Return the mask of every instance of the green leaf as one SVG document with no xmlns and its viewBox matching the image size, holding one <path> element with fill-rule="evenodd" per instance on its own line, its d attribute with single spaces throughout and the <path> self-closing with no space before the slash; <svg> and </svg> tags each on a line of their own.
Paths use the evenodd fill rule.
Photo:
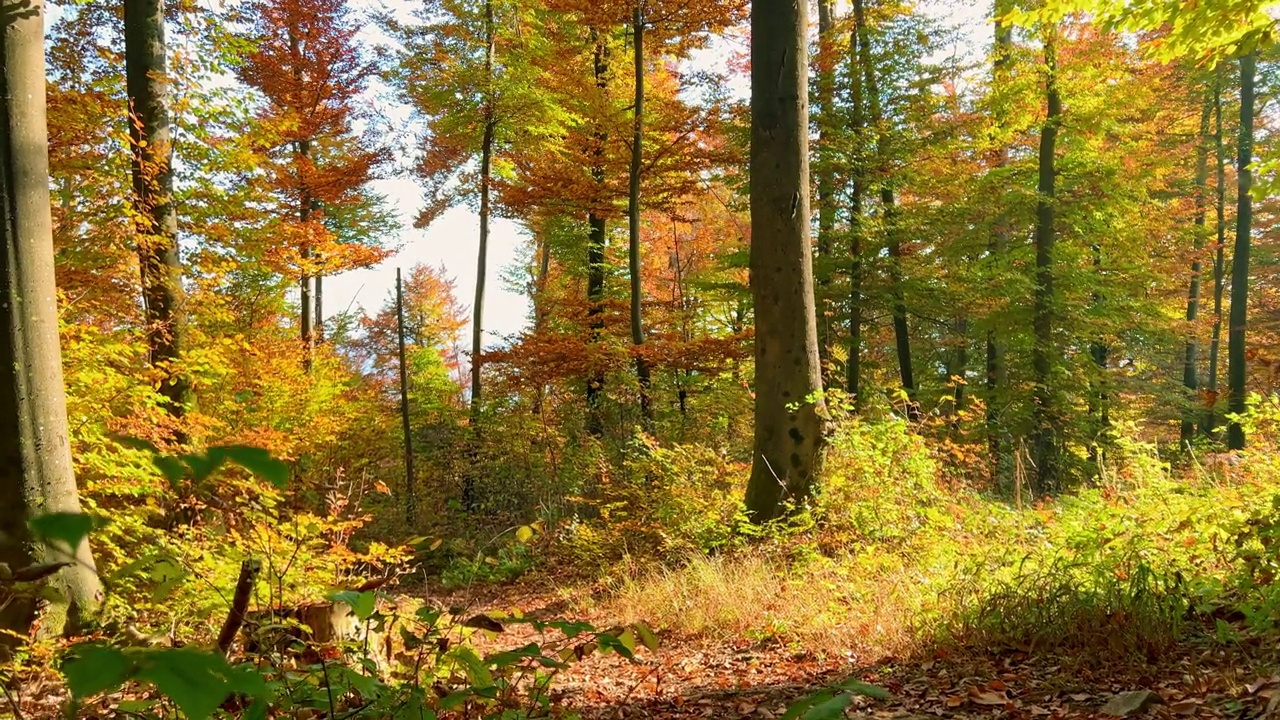
<svg viewBox="0 0 1280 720">
<path fill-rule="evenodd" d="M 113 439 L 119 444 L 128 448 L 150 452 L 155 455 L 159 455 L 160 451 L 154 444 L 148 441 L 138 438 L 126 436 L 113 436 Z"/>
<path fill-rule="evenodd" d="M 463 669 L 474 689 L 492 687 L 494 684 L 492 675 L 489 669 L 474 651 L 466 647 L 460 647 L 452 650 L 448 653 L 448 657 L 458 663 Z"/>
<path fill-rule="evenodd" d="M 879 700 L 889 700 L 893 696 L 884 688 L 854 679 L 849 679 L 836 686 L 849 693 L 870 697 Z"/>
<path fill-rule="evenodd" d="M 233 445 L 211 448 L 211 453 L 215 450 L 222 452 L 227 459 L 270 483 L 278 488 L 283 488 L 287 483 L 289 476 L 289 468 L 286 463 L 271 456 L 270 452 L 264 449 L 246 446 Z"/>
<path fill-rule="evenodd" d="M 659 641 L 655 633 L 644 622 L 634 622 L 631 626 L 645 647 L 651 651 L 656 651 L 659 647 Z"/>
<path fill-rule="evenodd" d="M 327 599 L 334 603 L 346 604 L 357 618 L 362 621 L 367 620 L 376 611 L 376 594 L 371 591 L 360 592 L 354 591 L 344 591 L 328 594 Z"/>
<path fill-rule="evenodd" d="M 175 457 L 166 455 L 158 455 L 153 458 L 153 464 L 170 483 L 176 483 L 186 477 L 187 473 L 187 467 L 182 461 Z"/>
<path fill-rule="evenodd" d="M 134 665 L 120 649 L 101 643 L 84 643 L 72 647 L 69 656 L 62 664 L 61 671 L 66 678 L 68 688 L 74 697 L 81 699 L 100 693 L 116 689 L 129 679 L 135 669 Z"/>
<path fill-rule="evenodd" d="M 94 522 L 91 517 L 82 513 L 50 513 L 32 518 L 27 525 L 37 540 L 51 543 L 55 542 L 64 544 L 64 550 L 73 552 L 88 535 L 93 528 Z"/>
<path fill-rule="evenodd" d="M 210 716 L 219 706 L 232 690 L 230 679 L 233 673 L 225 658 L 221 654 L 190 648 L 157 650 L 147 653 L 145 661 L 141 662 L 135 678 L 153 683 L 158 691 L 169 697 L 183 713 L 193 720 L 201 720 Z"/>
<path fill-rule="evenodd" d="M 802 715 L 803 720 L 833 720 L 844 717 L 844 710 L 851 703 L 852 695 L 840 693 L 822 702 L 815 704 Z"/>
<path fill-rule="evenodd" d="M 207 479 L 224 463 L 226 458 L 215 448 L 211 448 L 207 455 L 189 454 L 184 454 L 177 457 L 190 469 L 193 479 L 199 482 Z"/>
</svg>

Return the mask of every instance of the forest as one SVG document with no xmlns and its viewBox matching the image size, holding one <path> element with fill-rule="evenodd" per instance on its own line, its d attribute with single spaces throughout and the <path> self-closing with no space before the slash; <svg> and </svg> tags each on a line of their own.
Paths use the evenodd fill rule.
<svg viewBox="0 0 1280 720">
<path fill-rule="evenodd" d="M 0 644 L 0 718 L 397 718 L 806 718 L 1279 718 L 1280 700 L 1280 1 L 1268 0 L 680 0 L 0 0 Z M 423 236 L 474 252 L 466 268 L 409 260 Z M 393 288 L 366 309 L 339 288 L 360 271 Z M 494 293 L 520 294 L 529 310 L 515 327 Z M 499 261 L 504 228 L 518 228 L 515 262 Z"/>
</svg>

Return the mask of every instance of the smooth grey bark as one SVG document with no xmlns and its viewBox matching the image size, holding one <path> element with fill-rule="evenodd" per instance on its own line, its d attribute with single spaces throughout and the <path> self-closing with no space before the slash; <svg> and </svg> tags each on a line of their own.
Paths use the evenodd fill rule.
<svg viewBox="0 0 1280 720">
<path fill-rule="evenodd" d="M 807 3 L 790 0 L 753 0 L 751 12 L 751 113 L 750 196 L 752 231 L 749 266 L 755 315 L 756 396 L 753 463 L 746 498 L 748 516 L 757 524 L 780 516 L 785 502 L 807 498 L 818 473 L 825 419 L 818 345 L 810 232 L 807 71 Z"/>
<path fill-rule="evenodd" d="M 643 429 L 652 434 L 654 418 L 651 400 L 651 369 L 642 349 L 645 341 L 642 316 L 641 222 L 641 177 L 643 157 L 644 104 L 645 98 L 644 37 L 645 24 L 643 0 L 639 0 L 634 8 L 633 21 L 634 97 L 631 160 L 629 171 L 629 197 L 628 204 L 629 238 L 628 250 L 630 282 L 630 329 L 635 356 L 634 360 L 639 386 L 639 400 Z"/>
<path fill-rule="evenodd" d="M 895 192 L 891 177 L 889 135 L 882 113 L 877 76 L 870 41 L 863 0 L 854 0 L 853 4 L 856 23 L 860 34 L 859 53 L 867 100 L 868 121 L 876 130 L 876 156 L 882 217 L 889 258 L 890 289 L 892 300 L 892 319 L 901 386 L 907 396 L 906 415 L 912 422 L 919 420 L 919 409 L 911 350 L 906 304 L 902 282 L 902 245 L 898 226 Z"/>
<path fill-rule="evenodd" d="M 1044 47 L 1046 117 L 1041 129 L 1038 164 L 1038 197 L 1034 238 L 1035 254 L 1035 289 L 1034 294 L 1032 364 L 1033 376 L 1032 441 L 1031 448 L 1035 469 L 1033 490 L 1038 493 L 1051 492 L 1060 489 L 1063 439 L 1060 413 L 1055 401 L 1052 374 L 1054 352 L 1053 329 L 1055 318 L 1054 296 L 1055 205 L 1056 143 L 1061 116 L 1061 103 L 1057 83 L 1056 28 L 1046 32 Z"/>
<path fill-rule="evenodd" d="M 172 138 L 169 115 L 163 0 L 124 0 L 125 67 L 131 144 L 134 217 L 150 365 L 167 371 L 159 389 L 166 400 L 166 411 L 180 421 L 191 400 L 191 385 L 184 374 L 173 370 L 183 351 L 185 324 L 176 209 L 173 201 Z"/>
<path fill-rule="evenodd" d="M 1192 441 L 1196 430 L 1196 402 L 1199 385 L 1198 371 L 1199 339 L 1194 325 L 1199 315 L 1202 275 L 1202 265 L 1201 256 L 1207 231 L 1208 183 L 1208 157 L 1211 138 L 1209 130 L 1212 112 L 1212 97 L 1210 92 L 1202 105 L 1199 135 L 1196 148 L 1195 211 L 1192 244 L 1193 254 L 1185 317 L 1188 327 L 1188 334 L 1183 353 L 1183 385 L 1188 390 L 1187 407 L 1183 407 L 1183 416 L 1180 427 L 1180 443 L 1185 446 Z"/>
<path fill-rule="evenodd" d="M 303 366 L 309 373 L 312 367 L 315 339 L 313 329 L 313 302 L 311 290 L 311 277 L 307 268 L 312 257 L 312 252 L 309 245 L 304 244 L 300 251 L 300 256 L 303 267 L 299 278 L 300 300 L 300 337 L 303 347 Z M 298 27 L 291 23 L 288 29 L 288 38 L 293 65 L 292 71 L 297 81 L 301 82 L 300 60 L 301 52 Z M 304 226 L 311 220 L 312 212 L 316 209 L 309 188 L 300 186 L 299 223 Z M 304 164 L 310 160 L 311 150 L 311 142 L 306 138 L 295 143 L 294 153 Z"/>
<path fill-rule="evenodd" d="M 1237 202 L 1236 233 L 1232 263 L 1228 350 L 1228 411 L 1236 416 L 1246 413 L 1246 383 L 1247 379 L 1246 348 L 1247 309 L 1250 263 L 1252 220 L 1252 200 L 1251 196 L 1256 62 L 1256 52 L 1240 57 L 1240 118 L 1237 161 L 1238 193 Z M 1233 420 L 1227 426 L 1227 448 L 1233 450 L 1244 450 L 1246 439 L 1242 424 Z"/>
<path fill-rule="evenodd" d="M 72 466 L 59 340 L 50 203 L 44 43 L 44 7 L 41 0 L 0 0 L 0 16 L 4 25 L 0 34 L 0 186 L 3 252 L 0 256 L 0 421 L 0 560 L 14 570 L 47 563 L 72 562 L 45 582 L 55 591 L 39 604 L 35 597 L 13 596 L 0 601 L 0 628 L 26 636 L 36 626 L 39 636 L 50 637 L 74 629 L 79 619 L 95 611 L 102 592 L 87 540 L 70 549 L 34 539 L 26 523 L 35 516 L 81 512 Z M 0 656 L 14 638 L 0 635 Z"/>
<path fill-rule="evenodd" d="M 1215 80 L 1213 102 L 1216 176 L 1215 199 L 1216 229 L 1216 247 L 1213 270 L 1214 294 L 1214 318 L 1210 344 L 1205 417 L 1201 425 L 1202 432 L 1208 436 L 1214 436 L 1217 428 L 1217 400 L 1219 392 L 1219 369 L 1225 276 L 1226 208 L 1225 151 L 1222 116 L 1222 66 L 1215 68 Z"/>
</svg>

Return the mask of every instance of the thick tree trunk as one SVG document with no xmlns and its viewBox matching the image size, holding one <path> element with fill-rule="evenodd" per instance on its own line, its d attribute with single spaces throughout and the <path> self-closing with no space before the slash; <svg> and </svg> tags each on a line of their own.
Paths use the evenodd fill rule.
<svg viewBox="0 0 1280 720">
<path fill-rule="evenodd" d="M 603 305 L 605 286 L 605 248 L 607 240 L 606 219 L 594 202 L 588 213 L 587 279 L 588 321 L 591 344 L 598 343 L 602 335 L 604 324 Z M 586 390 L 587 412 L 586 425 L 588 433 L 595 437 L 602 437 L 604 428 L 601 404 L 605 381 L 604 370 L 593 368 L 589 373 Z M 607 85 L 607 76 L 609 55 L 606 38 L 597 31 L 591 30 L 595 40 L 593 71 L 597 88 L 604 89 Z M 602 162 L 607 135 L 602 131 L 595 134 L 595 163 L 591 170 L 594 181 L 602 187 L 605 177 Z"/>
<path fill-rule="evenodd" d="M 985 422 L 991 471 L 990 480 L 994 486 L 1001 486 L 1012 472 L 1007 431 L 1000 422 L 1000 392 L 1006 385 L 1006 371 L 1004 343 L 996 323 L 989 321 L 986 336 L 986 369 L 985 373 L 986 395 Z M 1008 0 L 996 0 L 994 4 L 995 27 L 993 49 L 993 83 L 997 92 L 1008 82 L 1013 46 L 1013 29 L 1004 19 Z M 1002 200 L 988 244 L 988 260 L 990 265 L 996 268 L 1002 267 L 1008 243 L 1008 216 Z M 1009 166 L 1010 153 L 1007 145 L 1002 145 L 997 151 L 994 166 L 999 169 Z M 994 119 L 999 128 L 1006 122 L 1002 113 Z"/>
<path fill-rule="evenodd" d="M 59 338 L 50 207 L 43 22 L 44 10 L 41 0 L 0 0 L 0 11 L 8 23 L 0 35 L 0 194 L 3 198 L 0 226 L 4 252 L 0 255 L 0 427 L 0 560 L 14 570 L 47 563 L 72 562 L 46 581 L 53 591 L 43 598 L 16 596 L 0 603 L 0 629 L 24 635 L 36 628 L 40 636 L 51 637 L 75 628 L 78 619 L 95 610 L 102 592 L 87 540 L 72 549 L 37 541 L 28 530 L 28 520 L 43 514 L 81 512 L 70 454 Z M 13 642 L 13 637 L 0 635 L 0 662 Z"/>
<path fill-rule="evenodd" d="M 629 200 L 628 209 L 629 229 L 630 325 L 634 354 L 634 360 L 639 386 L 639 401 L 643 428 L 646 432 L 653 433 L 653 411 L 651 403 L 651 373 L 648 361 L 643 353 L 644 333 L 642 319 L 641 246 L 641 176 L 643 157 L 643 134 L 645 87 L 644 48 L 644 13 L 643 0 L 636 3 L 633 16 L 634 90 L 632 149 L 629 176 Z"/>
<path fill-rule="evenodd" d="M 183 349 L 185 323 L 177 229 L 177 215 L 173 201 L 172 138 L 168 108 L 163 0 L 124 0 L 126 86 L 128 99 L 132 162 L 133 203 L 150 364 L 167 372 L 159 390 L 166 399 L 166 410 L 179 421 L 190 401 L 191 387 L 185 375 L 176 367 Z"/>
<path fill-rule="evenodd" d="M 746 496 L 746 509 L 753 522 L 764 522 L 780 515 L 784 501 L 802 500 L 809 494 L 818 470 L 825 415 L 819 361 L 810 232 L 807 76 L 807 4 L 790 0 L 754 0 L 751 12 L 751 108 L 750 197 L 752 228 L 750 271 L 756 321 L 756 392 L 753 464 Z"/>
<path fill-rule="evenodd" d="M 888 252 L 895 346 L 902 388 L 907 397 L 906 415 L 912 422 L 920 419 L 917 392 L 914 376 L 902 272 L 902 248 L 900 234 L 897 224 L 897 210 L 890 165 L 889 134 L 882 114 L 877 75 L 871 50 L 863 0 L 854 0 L 854 14 L 859 34 L 859 51 L 868 105 L 868 121 L 877 131 L 876 151 L 880 188 L 881 211 Z"/>
<path fill-rule="evenodd" d="M 1202 273 L 1201 257 L 1207 230 L 1209 128 L 1212 109 L 1212 97 L 1206 97 L 1202 109 L 1196 153 L 1196 207 L 1192 243 L 1193 254 L 1186 312 L 1187 330 L 1188 334 L 1183 355 L 1183 385 L 1188 390 L 1187 406 L 1183 408 L 1183 417 L 1180 429 L 1180 443 L 1185 446 L 1194 438 L 1197 409 L 1199 340 L 1195 324 L 1199 314 Z"/>
<path fill-rule="evenodd" d="M 1246 330 L 1252 222 L 1252 202 L 1251 198 L 1256 59 L 1256 54 L 1241 56 L 1239 61 L 1241 80 L 1240 103 L 1240 120 L 1237 161 L 1238 188 L 1236 234 L 1232 264 L 1228 356 L 1228 409 L 1231 414 L 1241 415 L 1247 411 L 1246 398 Z M 1227 432 L 1227 447 L 1232 450 L 1244 449 L 1246 439 L 1242 425 L 1237 421 L 1230 421 Z"/>
<path fill-rule="evenodd" d="M 1044 45 L 1046 117 L 1040 131 L 1038 197 L 1034 240 L 1035 250 L 1035 288 L 1034 292 L 1032 366 L 1033 373 L 1032 450 L 1035 469 L 1034 491 L 1038 493 L 1052 492 L 1060 489 L 1061 475 L 1062 431 L 1060 414 L 1055 402 L 1052 372 L 1054 355 L 1053 328 L 1055 317 L 1054 299 L 1055 191 L 1055 152 L 1061 112 L 1061 105 L 1056 76 L 1056 28 L 1047 32 Z"/>
<path fill-rule="evenodd" d="M 1222 66 L 1215 69 L 1215 81 L 1213 103 L 1216 176 L 1215 199 L 1216 229 L 1216 246 L 1213 271 L 1214 293 L 1214 316 L 1209 355 L 1209 366 L 1207 379 L 1205 417 L 1201 426 L 1202 432 L 1209 436 L 1215 435 L 1217 425 L 1217 400 L 1219 392 L 1219 370 L 1225 277 L 1226 203 L 1225 154 L 1222 115 Z"/>
</svg>

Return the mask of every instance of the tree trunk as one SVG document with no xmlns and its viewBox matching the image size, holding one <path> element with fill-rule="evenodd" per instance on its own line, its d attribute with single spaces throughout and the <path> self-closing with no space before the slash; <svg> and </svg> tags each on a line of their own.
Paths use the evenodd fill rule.
<svg viewBox="0 0 1280 720">
<path fill-rule="evenodd" d="M 999 418 L 1000 411 L 999 394 L 1006 383 L 1005 349 L 996 324 L 989 321 L 986 337 L 986 398 L 985 421 L 991 472 L 990 479 L 993 485 L 999 487 L 1012 471 L 1008 440 Z M 1013 46 L 1013 28 L 1003 20 L 1008 0 L 996 0 L 994 4 L 995 26 L 993 50 L 993 84 L 997 92 L 1008 82 Z M 1008 243 L 1008 221 L 1006 209 L 1002 203 L 988 242 L 988 261 L 995 268 L 1001 267 Z M 1010 153 L 1007 144 L 998 149 L 994 165 L 998 170 L 1009 165 Z M 994 119 L 998 127 L 1004 126 L 1005 119 L 1001 113 Z"/>
<path fill-rule="evenodd" d="M 305 240 L 300 250 L 301 267 L 299 280 L 300 298 L 300 338 L 303 348 L 303 366 L 307 373 L 311 371 L 313 361 L 314 339 L 312 320 L 312 309 L 311 280 L 309 268 L 312 252 L 309 241 Z M 300 60 L 301 56 L 297 28 L 292 25 L 288 29 L 288 37 L 293 65 L 292 71 L 296 82 L 302 83 Z M 303 180 L 300 188 L 299 223 L 304 228 L 310 221 L 314 206 L 309 189 Z M 301 165 L 307 163 L 310 158 L 311 141 L 303 139 L 295 144 L 295 153 Z"/>
<path fill-rule="evenodd" d="M 1193 252 L 1186 315 L 1188 337 L 1185 344 L 1183 362 L 1183 385 L 1188 390 L 1187 407 L 1183 407 L 1183 417 L 1180 429 L 1180 443 L 1186 447 L 1194 437 L 1197 409 L 1198 374 L 1197 370 L 1199 347 L 1198 336 L 1195 324 L 1199 314 L 1202 268 L 1201 255 L 1207 230 L 1209 125 L 1212 111 L 1212 99 L 1207 96 L 1202 108 L 1199 134 L 1196 151 L 1196 208 L 1192 242 Z"/>
<path fill-rule="evenodd" d="M 807 84 L 807 4 L 790 0 L 754 0 L 751 12 L 751 109 L 750 196 L 752 231 L 750 273 L 756 320 L 756 391 L 753 465 L 746 496 L 747 515 L 757 524 L 780 515 L 784 501 L 800 501 L 809 495 L 818 470 L 825 415 L 818 348 L 810 231 Z"/>
<path fill-rule="evenodd" d="M 640 252 L 641 236 L 641 175 L 643 156 L 643 132 L 645 88 L 644 47 L 644 14 L 643 0 L 639 0 L 634 9 L 633 25 L 634 73 L 634 114 L 629 182 L 629 203 L 628 207 L 629 229 L 630 322 L 635 364 L 639 386 L 639 402 L 644 432 L 653 433 L 653 411 L 651 403 L 651 387 L 650 366 L 643 352 L 644 338 L 642 319 L 642 293 Z"/>
<path fill-rule="evenodd" d="M 603 305 L 605 286 L 605 247 L 607 240 L 606 220 L 596 202 L 589 210 L 588 217 L 589 232 L 587 254 L 587 276 L 588 321 L 590 340 L 593 345 L 600 341 L 604 325 Z M 587 404 L 587 430 L 590 435 L 600 438 L 603 434 L 603 421 L 601 403 L 605 382 L 604 369 L 592 368 L 588 376 L 586 396 Z M 608 56 L 607 40 L 597 31 L 593 29 L 592 34 L 595 38 L 593 70 L 597 88 L 603 89 L 607 86 Z M 595 134 L 596 145 L 594 152 L 596 163 L 590 171 L 597 185 L 603 185 L 605 178 L 602 162 L 607 135 L 601 131 Z"/>
<path fill-rule="evenodd" d="M 401 270 L 397 267 L 396 282 L 396 298 L 400 404 L 404 449 L 405 478 L 402 499 L 406 523 L 409 528 L 414 527 L 416 520 L 416 498 L 414 460 L 410 414 L 408 376 Z M 463 491 L 463 505 L 469 508 L 474 504 L 471 485 L 465 485 Z M 468 483 L 471 476 L 468 472 Z"/>
<path fill-rule="evenodd" d="M 313 336 L 315 344 L 320 344 L 324 342 L 323 288 L 323 276 L 318 274 L 314 277 L 314 307 Z"/>
<path fill-rule="evenodd" d="M 1240 120 L 1237 162 L 1238 186 L 1236 235 L 1232 262 L 1228 357 L 1228 411 L 1236 416 L 1246 413 L 1246 341 L 1247 309 L 1252 221 L 1252 202 L 1251 198 L 1256 59 L 1256 53 L 1240 57 L 1241 92 L 1240 97 Z M 1242 450 L 1245 446 L 1245 434 L 1239 420 L 1232 420 L 1227 427 L 1227 448 L 1233 450 Z"/>
<path fill-rule="evenodd" d="M 1202 432 L 1211 437 L 1216 432 L 1217 420 L 1217 400 L 1219 392 L 1219 369 L 1225 276 L 1226 202 L 1225 155 L 1222 115 L 1222 66 L 1215 68 L 1215 79 L 1213 105 L 1215 131 L 1214 135 L 1216 174 L 1215 201 L 1216 227 L 1216 246 L 1213 272 L 1214 290 L 1214 316 L 1210 347 L 1206 399 L 1205 418 L 1202 424 Z"/>
<path fill-rule="evenodd" d="M 893 321 L 896 351 L 902 388 L 907 397 L 906 415 L 913 422 L 919 420 L 919 409 L 917 401 L 917 390 L 914 379 L 907 314 L 902 279 L 902 246 L 897 221 L 896 201 L 891 177 L 889 135 L 882 113 L 877 78 L 865 17 L 863 0 L 854 0 L 854 12 L 860 38 L 859 51 L 868 102 L 869 122 L 877 131 L 877 147 L 876 152 L 879 177 L 882 219 L 888 248 Z"/>
<path fill-rule="evenodd" d="M 470 417 L 473 429 L 478 427 L 482 404 L 482 365 L 481 358 L 483 339 L 483 309 L 487 271 L 487 260 L 491 210 L 492 157 L 496 128 L 496 122 L 493 104 L 493 83 L 495 40 L 494 35 L 494 14 L 491 0 L 485 0 L 485 65 L 487 86 L 484 113 L 484 126 L 481 151 L 480 182 L 479 231 L 477 262 L 477 272 L 472 329 Z"/>
<path fill-rule="evenodd" d="M 1034 491 L 1040 493 L 1056 491 L 1060 487 L 1062 438 L 1060 416 L 1055 403 L 1052 372 L 1054 355 L 1053 324 L 1055 319 L 1054 296 L 1055 194 L 1055 152 L 1061 112 L 1061 105 L 1056 76 L 1056 29 L 1047 30 L 1044 45 L 1046 117 L 1040 132 L 1038 198 L 1034 239 L 1035 251 L 1035 288 L 1034 292 L 1032 366 L 1033 374 L 1032 447 L 1035 469 Z"/>
<path fill-rule="evenodd" d="M 833 59 L 834 51 L 834 0 L 818 0 L 818 38 L 816 111 L 817 137 L 816 157 L 818 162 L 817 175 L 818 253 L 825 265 L 823 271 L 817 273 L 818 296 L 816 301 L 820 358 L 825 378 L 829 363 L 831 320 L 829 311 L 830 301 L 828 293 L 833 265 L 835 209 L 835 176 L 834 159 L 830 147 L 833 139 L 834 99 L 835 76 Z"/>
<path fill-rule="evenodd" d="M 167 103 L 166 51 L 163 0 L 124 0 L 126 86 L 130 113 L 129 122 L 132 157 L 133 204 L 150 365 L 166 372 L 159 390 L 166 400 L 166 411 L 180 421 L 190 400 L 191 386 L 184 373 L 175 368 L 183 351 L 185 322 L 177 230 L 177 216 L 173 200 L 172 139 Z M 183 442 L 180 431 L 175 439 Z"/>
<path fill-rule="evenodd" d="M 1109 397 L 1106 374 L 1109 362 L 1109 348 L 1104 338 L 1098 337 L 1090 345 L 1090 355 L 1094 363 L 1097 373 L 1096 379 L 1090 391 L 1088 410 L 1089 416 L 1094 419 L 1095 426 L 1088 447 L 1090 463 L 1097 469 L 1103 458 L 1102 454 L 1106 440 L 1106 433 L 1109 427 Z M 1100 243 L 1094 243 L 1091 248 L 1093 253 L 1093 264 L 1096 284 L 1102 282 L 1102 248 Z M 1095 308 L 1100 308 L 1105 298 L 1101 292 L 1093 292 L 1091 300 Z"/>
<path fill-rule="evenodd" d="M 68 441 L 69 434 L 59 341 L 50 206 L 43 25 L 44 8 L 40 0 L 0 0 L 7 25 L 0 37 L 0 193 L 4 197 L 0 225 L 4 248 L 0 258 L 0 457 L 0 560 L 14 570 L 48 563 L 73 562 L 46 581 L 53 592 L 38 600 L 36 596 L 15 596 L 0 604 L 0 629 L 25 635 L 35 628 L 40 637 L 51 637 L 76 628 L 77 621 L 97 608 L 102 590 L 86 539 L 73 549 L 35 540 L 29 531 L 28 520 L 47 513 L 80 513 Z M 0 647 L 12 645 L 14 637 L 0 635 Z"/>
<path fill-rule="evenodd" d="M 850 37 L 850 87 L 851 129 L 854 134 L 850 211 L 850 300 L 848 352 L 845 383 L 846 392 L 852 397 L 855 413 L 860 415 L 866 406 L 861 386 L 861 342 L 863 319 L 862 277 L 863 273 L 862 257 L 864 242 L 863 205 L 866 188 L 865 134 L 866 130 L 862 76 L 859 71 L 862 30 L 861 20 L 855 16 L 855 24 Z"/>
</svg>

